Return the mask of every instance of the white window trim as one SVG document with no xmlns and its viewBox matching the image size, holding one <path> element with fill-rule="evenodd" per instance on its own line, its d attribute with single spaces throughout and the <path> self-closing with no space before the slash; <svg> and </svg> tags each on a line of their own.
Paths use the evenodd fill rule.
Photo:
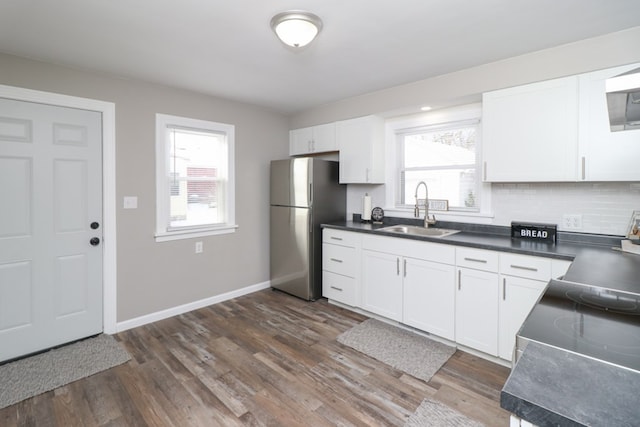
<svg viewBox="0 0 640 427">
<path fill-rule="evenodd" d="M 386 206 L 384 210 L 386 215 L 401 217 L 413 218 L 413 208 L 401 208 L 396 205 L 396 194 L 400 185 L 398 175 L 398 169 L 399 153 L 397 141 L 398 135 L 404 133 L 408 130 L 437 125 L 447 122 L 475 120 L 480 119 L 479 132 L 481 136 L 481 103 L 477 103 L 462 106 L 449 108 L 426 113 L 389 119 L 386 124 L 385 150 L 386 158 L 386 177 L 385 194 Z M 436 216 L 446 221 L 470 221 L 489 224 L 494 215 L 491 211 L 491 183 L 479 182 L 480 204 L 478 211 L 442 211 L 434 212 Z M 481 137 L 476 147 L 478 154 L 477 170 L 480 171 L 482 142 Z"/>
<path fill-rule="evenodd" d="M 235 222 L 235 126 L 233 125 L 157 113 L 156 118 L 156 229 L 155 238 L 156 242 L 161 242 L 233 233 L 239 227 Z M 170 126 L 174 126 L 218 132 L 223 132 L 227 135 L 228 155 L 228 175 L 226 205 L 227 210 L 226 214 L 227 222 L 222 225 L 195 227 L 187 227 L 179 229 L 167 230 L 166 226 L 169 222 L 169 190 L 166 178 L 169 159 L 169 151 L 166 139 L 166 129 Z"/>
</svg>

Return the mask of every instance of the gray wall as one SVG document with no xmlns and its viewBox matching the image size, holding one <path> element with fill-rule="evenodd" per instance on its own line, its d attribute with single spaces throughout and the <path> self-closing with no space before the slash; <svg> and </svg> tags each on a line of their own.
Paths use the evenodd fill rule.
<svg viewBox="0 0 640 427">
<path fill-rule="evenodd" d="M 293 115 L 290 122 L 292 129 L 372 114 L 382 114 L 388 116 L 417 113 L 420 106 L 444 107 L 480 101 L 482 92 L 596 70 L 640 61 L 640 26 L 631 29 L 536 52 L 408 84 L 366 94 L 313 108 Z"/>
<path fill-rule="evenodd" d="M 0 84 L 15 86 L 113 102 L 116 107 L 117 209 L 117 296 L 117 322 L 123 321 L 267 281 L 269 276 L 268 177 L 270 159 L 288 157 L 288 122 L 286 117 L 258 107 L 141 81 L 116 78 L 102 74 L 77 70 L 0 54 Z M 158 243 L 154 241 L 155 221 L 155 113 L 162 113 L 234 124 L 236 131 L 236 221 L 239 227 L 236 233 L 219 236 Z M 138 210 L 122 210 L 122 196 L 138 196 Z M 196 239 L 204 241 L 204 253 L 197 255 L 193 252 Z"/>
</svg>

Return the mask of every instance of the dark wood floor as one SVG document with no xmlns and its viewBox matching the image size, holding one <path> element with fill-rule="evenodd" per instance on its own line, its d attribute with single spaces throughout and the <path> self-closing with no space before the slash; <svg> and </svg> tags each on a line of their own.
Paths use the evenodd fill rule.
<svg viewBox="0 0 640 427">
<path fill-rule="evenodd" d="M 460 351 L 453 356 L 427 384 L 336 342 L 337 335 L 364 320 L 364 316 L 330 305 L 324 300 L 308 303 L 276 291 L 266 290 L 121 333 L 115 337 L 130 351 L 133 360 L 120 366 L 0 410 L 1 426 L 289 426 L 402 426 L 425 397 L 433 398 L 489 426 L 508 426 L 508 414 L 499 408 L 499 392 L 508 374 L 508 369 Z"/>
</svg>

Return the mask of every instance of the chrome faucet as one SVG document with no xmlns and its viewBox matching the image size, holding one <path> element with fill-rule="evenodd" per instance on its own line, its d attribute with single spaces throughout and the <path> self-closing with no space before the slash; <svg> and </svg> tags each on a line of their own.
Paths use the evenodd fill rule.
<svg viewBox="0 0 640 427">
<path fill-rule="evenodd" d="M 424 185 L 425 189 L 425 199 L 424 206 L 425 210 L 424 225 L 425 228 L 436 223 L 436 219 L 434 214 L 430 219 L 429 214 L 429 204 L 428 189 L 427 184 L 423 181 L 421 181 L 416 185 L 415 196 L 416 201 L 414 209 L 414 217 L 418 218 L 420 216 L 420 212 L 418 194 L 418 190 L 421 185 Z"/>
</svg>

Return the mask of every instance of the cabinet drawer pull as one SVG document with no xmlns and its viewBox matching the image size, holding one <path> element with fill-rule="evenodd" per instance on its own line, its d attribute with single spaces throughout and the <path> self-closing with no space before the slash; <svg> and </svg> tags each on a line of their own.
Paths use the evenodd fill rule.
<svg viewBox="0 0 640 427">
<path fill-rule="evenodd" d="M 339 259 L 334 258 L 330 258 L 330 260 L 338 263 L 342 263 L 344 261 Z"/>
<path fill-rule="evenodd" d="M 487 263 L 487 260 L 473 258 L 465 257 L 464 260 L 474 262 Z"/>
<path fill-rule="evenodd" d="M 506 300 L 506 278 L 503 278 L 503 301 Z"/>
<path fill-rule="evenodd" d="M 338 237 L 332 236 L 331 235 L 330 239 L 335 240 L 342 241 L 343 239 Z"/>
<path fill-rule="evenodd" d="M 343 291 L 343 289 L 338 287 L 332 286 L 330 286 L 330 288 L 341 292 Z"/>
<path fill-rule="evenodd" d="M 524 270 L 536 272 L 538 271 L 538 269 L 533 267 L 529 267 L 516 265 L 510 265 L 511 268 Z"/>
</svg>

